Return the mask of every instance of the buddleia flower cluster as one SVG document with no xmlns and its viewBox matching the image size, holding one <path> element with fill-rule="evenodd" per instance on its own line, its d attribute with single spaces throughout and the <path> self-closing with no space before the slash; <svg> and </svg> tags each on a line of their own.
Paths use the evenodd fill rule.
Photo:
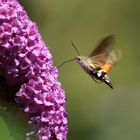
<svg viewBox="0 0 140 140">
<path fill-rule="evenodd" d="M 37 139 L 42 140 L 67 140 L 67 130 L 68 132 L 67 123 L 66 100 L 65 93 L 61 86 L 60 82 L 57 80 L 58 72 L 57 68 L 53 65 L 52 56 L 47 46 L 42 39 L 40 35 L 37 27 L 35 23 L 30 20 L 26 12 L 17 0 L 0 0 L 0 75 L 4 77 L 8 88 L 19 86 L 19 90 L 17 92 L 15 98 L 16 103 L 20 106 L 29 117 L 29 123 L 36 125 L 37 130 L 34 131 L 33 135 L 36 135 Z"/>
</svg>

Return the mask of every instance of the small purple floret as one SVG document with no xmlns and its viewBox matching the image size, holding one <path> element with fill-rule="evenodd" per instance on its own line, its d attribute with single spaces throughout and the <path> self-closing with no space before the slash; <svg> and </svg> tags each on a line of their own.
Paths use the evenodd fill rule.
<svg viewBox="0 0 140 140">
<path fill-rule="evenodd" d="M 49 51 L 48 48 L 42 40 L 37 28 L 36 24 L 30 20 L 23 8 L 17 0 L 0 0 L 0 73 L 5 79 L 8 87 L 21 86 L 17 94 L 16 92 L 16 101 L 19 105 L 23 107 L 24 111 L 30 116 L 30 123 L 36 124 L 37 130 L 36 134 L 39 140 L 66 140 L 67 134 L 67 117 L 65 95 L 64 91 L 61 86 L 57 79 L 58 74 L 58 70 L 54 66 L 52 60 L 52 56 Z"/>
</svg>

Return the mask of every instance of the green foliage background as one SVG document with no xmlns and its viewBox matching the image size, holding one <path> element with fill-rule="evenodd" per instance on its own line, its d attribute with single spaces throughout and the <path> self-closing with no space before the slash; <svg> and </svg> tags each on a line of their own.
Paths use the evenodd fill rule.
<svg viewBox="0 0 140 140">
<path fill-rule="evenodd" d="M 44 40 L 48 45 L 53 56 L 54 62 L 57 67 L 60 64 L 64 61 L 72 58 L 77 55 L 71 46 L 70 42 L 73 41 L 77 46 L 81 54 L 86 55 L 91 51 L 102 38 L 112 33 L 116 35 L 116 47 L 122 49 L 123 53 L 123 57 L 119 64 L 114 68 L 110 75 L 114 85 L 114 90 L 112 90 L 103 84 L 97 84 L 88 76 L 81 69 L 74 61 L 65 65 L 59 70 L 59 80 L 61 81 L 62 85 L 66 92 L 67 100 L 67 108 L 69 115 L 69 140 L 140 140 L 140 66 L 140 1 L 136 0 L 108 0 L 104 1 L 98 0 L 88 0 L 84 1 L 78 0 L 39 0 L 41 1 L 33 0 L 25 0 L 20 2 L 24 7 L 31 19 L 37 23 L 41 34 Z M 14 130 L 8 128 L 7 121 L 5 123 L 4 117 L 0 117 L 0 140 L 20 140 L 24 139 L 25 130 L 19 128 L 26 127 L 26 125 L 19 122 L 11 123 L 11 117 L 8 122 L 13 126 Z M 15 126 L 17 126 L 17 135 L 15 137 L 15 130 Z"/>
</svg>

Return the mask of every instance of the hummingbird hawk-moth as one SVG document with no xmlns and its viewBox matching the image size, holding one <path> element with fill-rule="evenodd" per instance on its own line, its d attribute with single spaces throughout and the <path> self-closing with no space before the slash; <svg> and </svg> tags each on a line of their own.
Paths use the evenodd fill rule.
<svg viewBox="0 0 140 140">
<path fill-rule="evenodd" d="M 115 37 L 114 35 L 110 35 L 106 37 L 105 37 L 93 51 L 87 56 L 81 56 L 79 52 L 74 44 L 75 43 L 72 43 L 73 47 L 74 47 L 78 54 L 79 55 L 75 58 L 71 60 L 66 61 L 59 66 L 60 67 L 65 63 L 76 60 L 76 61 L 82 68 L 91 78 L 97 82 L 102 82 L 109 86 L 109 87 L 113 89 L 113 86 L 111 80 L 108 75 L 108 74 L 112 69 L 113 66 L 119 61 L 121 57 L 120 58 L 121 54 L 120 51 L 113 51 L 113 47 L 115 43 Z"/>
</svg>

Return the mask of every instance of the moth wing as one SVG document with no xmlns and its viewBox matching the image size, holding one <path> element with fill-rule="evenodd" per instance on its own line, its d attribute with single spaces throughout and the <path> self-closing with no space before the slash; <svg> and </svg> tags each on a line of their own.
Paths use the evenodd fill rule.
<svg viewBox="0 0 140 140">
<path fill-rule="evenodd" d="M 102 67 L 106 62 L 109 56 L 109 54 L 112 50 L 115 43 L 115 37 L 114 35 L 110 35 L 108 36 L 102 40 L 100 44 L 94 49 L 88 57 L 88 61 L 92 64 L 90 65 L 96 65 L 100 67 Z"/>
<path fill-rule="evenodd" d="M 118 50 L 110 52 L 108 58 L 106 62 L 108 64 L 115 65 L 119 62 L 122 57 L 122 51 L 121 50 Z"/>
<path fill-rule="evenodd" d="M 93 66 L 102 67 L 106 62 L 108 55 L 109 54 L 104 53 L 102 54 L 100 54 L 92 57 L 88 57 L 88 61 L 91 66 Z"/>
<path fill-rule="evenodd" d="M 107 53 L 108 53 L 112 50 L 115 43 L 115 35 L 110 35 L 108 36 L 102 40 L 96 48 L 90 53 L 89 57 L 91 57 L 102 54 Z"/>
</svg>

